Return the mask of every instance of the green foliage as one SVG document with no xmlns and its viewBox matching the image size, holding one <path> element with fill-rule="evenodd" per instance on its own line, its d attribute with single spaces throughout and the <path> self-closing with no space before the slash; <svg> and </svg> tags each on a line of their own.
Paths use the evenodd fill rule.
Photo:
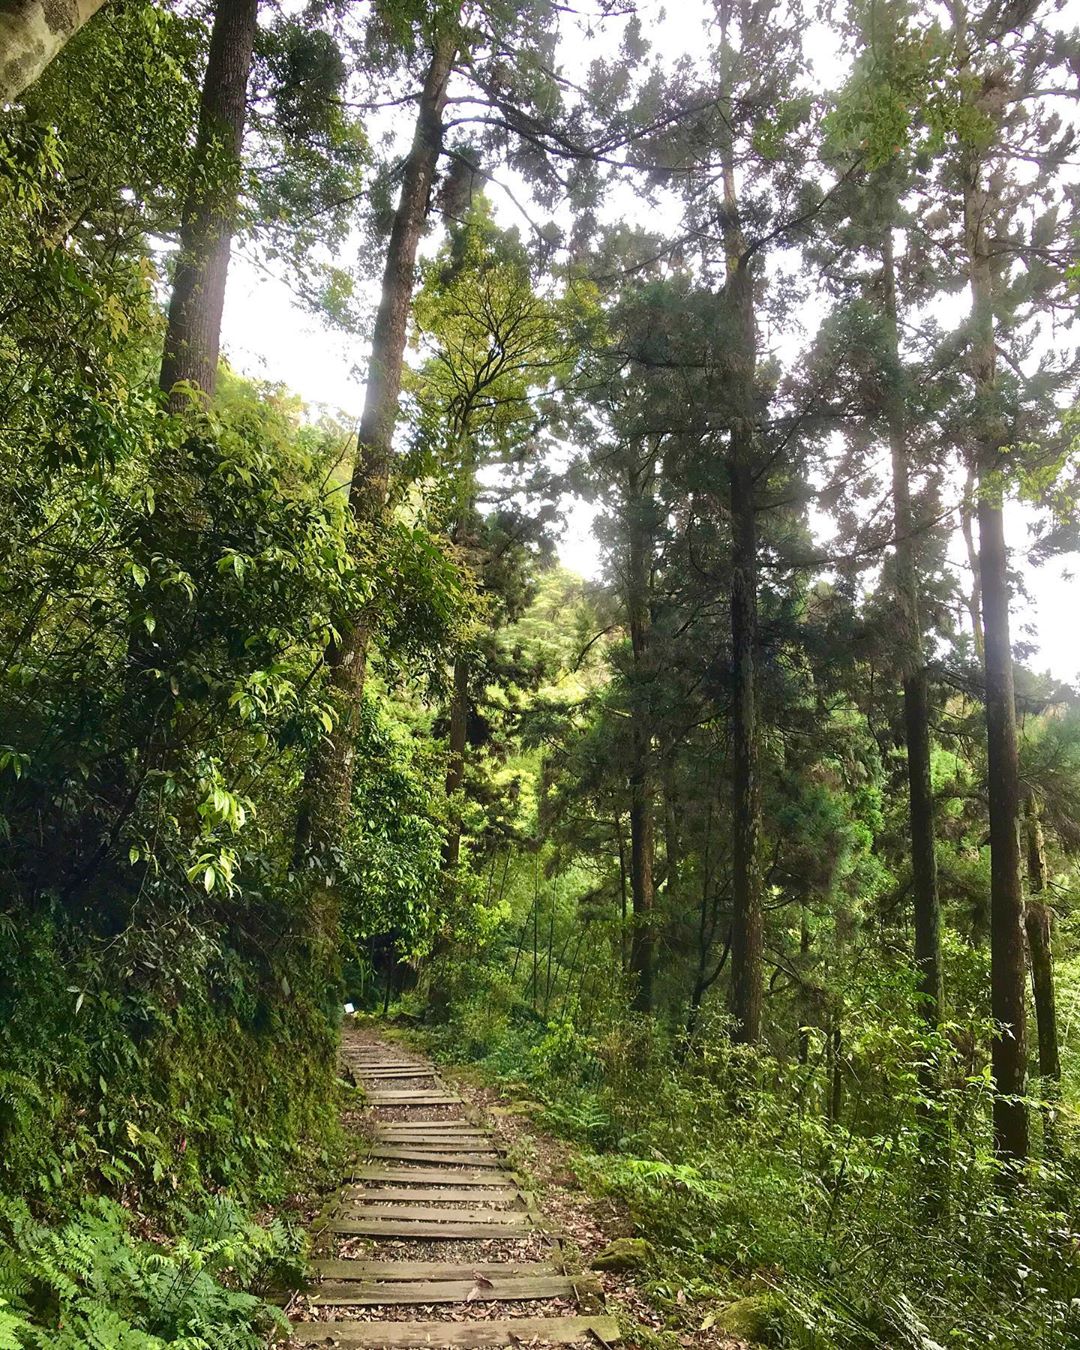
<svg viewBox="0 0 1080 1350">
<path fill-rule="evenodd" d="M 419 955 L 430 945 L 438 915 L 436 902 L 443 835 L 430 807 L 439 790 L 440 763 L 415 742 L 407 726 L 393 716 L 392 705 L 367 699 L 357 745 L 359 767 L 354 788 L 354 809 L 342 847 L 342 873 L 338 887 L 342 905 L 342 939 L 346 953 L 354 958 L 374 939 L 392 934 L 398 956 L 404 958 Z"/>
<path fill-rule="evenodd" d="M 5 1202 L 0 1209 L 0 1346 L 14 1350 L 152 1350 L 171 1345 L 187 1350 L 252 1350 L 265 1344 L 267 1327 L 286 1328 L 282 1315 L 243 1288 L 262 1287 L 296 1265 L 297 1236 L 279 1221 L 266 1230 L 246 1220 L 236 1207 L 221 1197 L 187 1221 L 181 1236 L 167 1248 L 135 1235 L 130 1214 L 112 1200 L 89 1200 L 59 1228 L 35 1222 L 23 1202 Z"/>
<path fill-rule="evenodd" d="M 731 1301 L 767 1280 L 781 1344 L 807 1347 L 982 1346 L 988 1324 L 1003 1344 L 1063 1345 L 1080 1333 L 1071 1223 L 1058 1198 L 1063 1175 L 1051 1168 L 1019 1198 L 1001 1194 L 986 1132 L 971 1132 L 972 1115 L 984 1112 L 990 1095 L 984 1075 L 956 1079 L 943 1098 L 925 1099 L 910 1065 L 919 1054 L 941 1053 L 942 1047 L 921 1046 L 914 1021 L 903 1036 L 869 1003 L 849 1028 L 861 1095 L 846 1123 L 830 1124 L 812 1105 L 828 1092 L 827 1067 L 812 1052 L 806 1065 L 779 1065 L 726 1048 L 722 1038 L 704 1034 L 701 1051 L 685 1058 L 648 1024 L 628 1024 L 616 1000 L 593 1012 L 594 1030 L 586 1035 L 559 1021 L 548 1026 L 517 1016 L 491 1022 L 487 1045 L 478 1045 L 478 1008 L 461 1007 L 450 1027 L 428 1039 L 443 1054 L 467 1049 L 489 1072 L 546 1103 L 542 1122 L 576 1143 L 575 1167 L 590 1190 L 618 1197 L 654 1250 L 649 1290 L 677 1318 L 686 1316 L 687 1296 Z M 933 1144 L 919 1121 L 927 1106 L 955 1123 L 946 1140 Z M 928 1167 L 949 1192 L 928 1203 L 924 1190 Z M 474 1029 L 465 1043 L 454 1032 L 459 1018 Z M 947 1040 L 962 1040 L 973 1029 L 950 1026 Z"/>
</svg>

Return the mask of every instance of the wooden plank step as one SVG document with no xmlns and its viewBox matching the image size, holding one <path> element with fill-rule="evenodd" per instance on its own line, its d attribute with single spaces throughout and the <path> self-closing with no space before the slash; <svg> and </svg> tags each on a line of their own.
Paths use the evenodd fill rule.
<svg viewBox="0 0 1080 1350">
<path fill-rule="evenodd" d="M 348 1066 L 353 1072 L 365 1075 L 378 1076 L 384 1074 L 410 1074 L 418 1076 L 426 1076 L 433 1075 L 437 1072 L 432 1065 L 415 1064 L 405 1061 L 381 1062 L 369 1061 L 371 1062 L 352 1062 Z"/>
<path fill-rule="evenodd" d="M 445 1165 L 445 1157 L 435 1155 L 444 1166 L 440 1168 L 431 1167 L 385 1166 L 373 1165 L 354 1167 L 350 1178 L 355 1181 L 369 1180 L 431 1184 L 453 1186 L 471 1183 L 516 1189 L 510 1178 L 500 1171 L 455 1170 Z"/>
<path fill-rule="evenodd" d="M 427 1350 L 477 1350 L 481 1348 L 536 1343 L 562 1345 L 599 1341 L 610 1344 L 620 1339 L 618 1323 L 610 1316 L 576 1316 L 560 1318 L 519 1318 L 465 1322 L 418 1321 L 412 1322 L 312 1322 L 291 1324 L 291 1336 L 301 1344 L 319 1344 L 324 1341 L 344 1346 L 384 1347 L 388 1350 L 423 1347 Z"/>
<path fill-rule="evenodd" d="M 384 1218 L 430 1222 L 484 1222 L 518 1224 L 525 1216 L 525 1210 L 503 1210 L 478 1207 L 470 1209 L 447 1209 L 429 1205 L 355 1203 L 349 1202 L 349 1207 L 340 1209 L 336 1216 L 345 1219 L 359 1219 Z"/>
<path fill-rule="evenodd" d="M 405 1129 L 412 1130 L 422 1127 L 435 1133 L 455 1132 L 461 1130 L 482 1130 L 489 1127 L 480 1126 L 464 1118 L 454 1118 L 419 1122 L 415 1121 L 389 1121 L 379 1122 L 378 1129 L 383 1130 Z"/>
<path fill-rule="evenodd" d="M 451 1188 L 386 1186 L 376 1189 L 357 1187 L 347 1187 L 342 1190 L 343 1199 L 355 1202 L 362 1199 L 366 1201 L 379 1202 L 387 1200 L 402 1201 L 435 1201 L 487 1203 L 496 1206 L 504 1206 L 516 1203 L 522 1192 L 511 1186 L 487 1190 L 479 1186 Z"/>
<path fill-rule="evenodd" d="M 461 1099 L 452 1092 L 436 1092 L 429 1088 L 376 1088 L 366 1095 L 370 1102 L 381 1102 L 387 1106 L 460 1106 Z"/>
<path fill-rule="evenodd" d="M 527 1301 L 551 1298 L 575 1298 L 582 1294 L 596 1294 L 600 1287 L 599 1279 L 589 1276 L 573 1277 L 550 1275 L 526 1277 L 485 1277 L 480 1282 L 470 1276 L 465 1279 L 411 1282 L 401 1281 L 382 1283 L 367 1281 L 323 1282 L 308 1292 L 307 1301 L 314 1306 L 364 1306 L 486 1302 L 517 1300 Z"/>
<path fill-rule="evenodd" d="M 358 1066 L 353 1070 L 365 1079 L 402 1078 L 420 1078 L 424 1079 L 437 1077 L 437 1071 L 433 1068 L 425 1068 L 417 1066 L 395 1066 L 391 1067 L 371 1066 Z"/>
<path fill-rule="evenodd" d="M 419 1062 L 397 1059 L 399 1060 L 381 1060 L 355 1061 L 351 1063 L 353 1068 L 365 1073 L 411 1073 L 419 1075 L 435 1075 L 438 1071 L 435 1066 L 429 1062 Z"/>
<path fill-rule="evenodd" d="M 492 1222 L 427 1222 L 386 1219 L 331 1219 L 322 1230 L 344 1235 L 428 1239 L 474 1239 L 530 1236 L 538 1230 L 521 1216 L 515 1224 Z"/>
<path fill-rule="evenodd" d="M 358 1076 L 364 1081 L 388 1081 L 400 1079 L 408 1080 L 413 1079 L 424 1079 L 437 1077 L 436 1070 L 412 1069 L 380 1069 L 373 1068 L 357 1070 Z"/>
<path fill-rule="evenodd" d="M 485 1147 L 491 1141 L 485 1136 L 463 1138 L 435 1138 L 423 1135 L 415 1138 L 395 1136 L 384 1138 L 380 1135 L 378 1141 L 392 1147 L 404 1147 L 408 1146 L 419 1147 L 429 1152 L 454 1153 L 472 1152 L 477 1153 L 493 1154 L 497 1151 L 493 1146 Z"/>
<path fill-rule="evenodd" d="M 435 1121 L 423 1120 L 389 1120 L 376 1122 L 376 1128 L 381 1133 L 413 1133 L 422 1131 L 437 1136 L 458 1137 L 462 1135 L 477 1135 L 490 1136 L 491 1128 L 474 1124 L 465 1119 L 453 1118 Z"/>
<path fill-rule="evenodd" d="M 547 1261 L 523 1262 L 469 1262 L 467 1266 L 452 1262 L 396 1260 L 369 1260 L 355 1259 L 327 1259 L 311 1261 L 310 1268 L 315 1275 L 335 1281 L 368 1280 L 387 1281 L 424 1281 L 435 1282 L 460 1280 L 464 1271 L 470 1276 L 478 1274 L 492 1279 L 522 1276 L 529 1277 L 562 1273 L 558 1263 Z"/>
<path fill-rule="evenodd" d="M 414 1069 L 433 1070 L 434 1066 L 429 1063 L 423 1063 L 401 1058 L 388 1059 L 360 1058 L 351 1057 L 344 1061 L 350 1068 L 363 1070 L 394 1069 Z"/>
<path fill-rule="evenodd" d="M 491 1134 L 491 1125 L 478 1125 L 472 1120 L 464 1119 L 464 1116 L 446 1116 L 440 1120 L 379 1120 L 378 1127 L 382 1130 L 431 1130 L 433 1134 L 460 1134 L 464 1130 L 474 1133 Z"/>
<path fill-rule="evenodd" d="M 403 1047 L 384 1045 L 379 1046 L 357 1047 L 348 1048 L 345 1052 L 345 1058 L 352 1060 L 376 1060 L 380 1061 L 397 1059 L 406 1062 L 422 1062 L 427 1063 L 431 1061 L 413 1061 L 408 1058 L 412 1052 Z"/>
<path fill-rule="evenodd" d="M 424 1073 L 417 1070 L 398 1074 L 397 1070 L 392 1073 L 358 1073 L 357 1078 L 366 1086 L 372 1084 L 385 1084 L 387 1088 L 393 1088 L 397 1092 L 397 1085 L 401 1083 L 422 1083 L 426 1080 L 435 1078 L 435 1073 Z M 424 1090 L 430 1092 L 436 1091 L 434 1087 L 429 1087 Z M 407 1090 L 402 1088 L 402 1092 Z"/>
<path fill-rule="evenodd" d="M 494 1155 L 486 1155 L 469 1152 L 441 1152 L 433 1150 L 425 1150 L 416 1146 L 394 1147 L 379 1145 L 372 1148 L 369 1157 L 376 1159 L 442 1163 L 448 1166 L 455 1165 L 474 1168 L 500 1170 L 503 1164 L 501 1159 Z"/>
<path fill-rule="evenodd" d="M 453 1094 L 429 1091 L 409 1090 L 395 1091 L 389 1089 L 385 1091 L 367 1091 L 366 1096 L 370 1102 L 386 1105 L 460 1105 L 463 1099 Z"/>
</svg>

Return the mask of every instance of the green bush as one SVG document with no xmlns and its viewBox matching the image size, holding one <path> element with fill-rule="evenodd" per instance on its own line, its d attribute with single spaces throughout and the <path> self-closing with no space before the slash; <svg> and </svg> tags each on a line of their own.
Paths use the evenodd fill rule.
<svg viewBox="0 0 1080 1350">
<path fill-rule="evenodd" d="M 545 1024 L 527 1007 L 505 1008 L 502 996 L 487 1023 L 476 971 L 468 1000 L 431 1041 L 439 1054 L 475 1058 L 489 1073 L 545 1102 L 543 1123 L 582 1147 L 574 1166 L 590 1190 L 620 1198 L 656 1254 L 652 1293 L 681 1317 L 677 1290 L 735 1299 L 764 1285 L 777 1295 L 768 1305 L 779 1343 L 808 1350 L 972 1350 L 989 1344 L 1054 1350 L 1080 1342 L 1080 1273 L 1075 1264 L 1076 1229 L 1063 1204 L 1071 1162 L 1035 1173 L 1020 1193 L 1003 1194 L 989 1138 L 989 1086 L 985 1075 L 946 1076 L 944 1090 L 932 1103 L 924 1100 L 914 1066 L 923 1058 L 948 1060 L 946 1042 L 984 1034 L 984 1029 L 951 1027 L 929 1042 L 914 1023 L 885 1017 L 871 996 L 845 1028 L 848 1053 L 866 1088 L 833 1124 L 822 1108 L 829 1086 L 812 1036 L 806 1065 L 757 1057 L 731 1044 L 722 1026 L 705 1019 L 690 1055 L 654 1021 L 626 1017 L 617 1004 L 595 1010 L 588 1034 L 565 1017 Z"/>
<path fill-rule="evenodd" d="M 60 1227 L 50 1227 L 33 1220 L 25 1204 L 9 1201 L 0 1206 L 0 1348 L 11 1350 L 153 1350 L 167 1345 L 188 1350 L 253 1350 L 265 1344 L 267 1330 L 274 1324 L 285 1329 L 285 1319 L 255 1294 L 241 1291 L 281 1276 L 283 1268 L 295 1267 L 300 1245 L 297 1235 L 279 1221 L 266 1229 L 249 1222 L 235 1205 L 221 1197 L 189 1219 L 182 1235 L 168 1249 L 134 1234 L 132 1216 L 117 1203 L 100 1198 L 85 1201 L 79 1211 Z"/>
</svg>

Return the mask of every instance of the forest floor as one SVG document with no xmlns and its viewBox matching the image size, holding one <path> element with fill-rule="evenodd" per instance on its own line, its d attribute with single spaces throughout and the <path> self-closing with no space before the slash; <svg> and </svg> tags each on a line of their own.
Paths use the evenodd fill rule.
<svg viewBox="0 0 1080 1350">
<path fill-rule="evenodd" d="M 346 1111 L 345 1126 L 357 1140 L 357 1161 L 314 1225 L 312 1272 L 318 1282 L 289 1306 L 294 1345 L 433 1346 L 620 1344 L 635 1350 L 737 1350 L 743 1343 L 720 1335 L 700 1307 L 663 1312 L 648 1296 L 636 1272 L 592 1271 L 592 1262 L 612 1240 L 634 1235 L 630 1215 L 614 1201 L 589 1196 L 578 1183 L 567 1147 L 538 1128 L 531 1118 L 532 1103 L 511 1100 L 466 1069 L 438 1069 L 400 1037 L 348 1022 L 343 1032 L 342 1071 L 366 1090 L 367 1105 Z"/>
</svg>

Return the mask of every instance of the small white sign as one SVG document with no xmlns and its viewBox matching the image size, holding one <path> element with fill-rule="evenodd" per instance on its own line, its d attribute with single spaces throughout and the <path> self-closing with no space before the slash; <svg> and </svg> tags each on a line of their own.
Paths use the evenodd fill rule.
<svg viewBox="0 0 1080 1350">
<path fill-rule="evenodd" d="M 350 1001 L 344 1005 L 344 1012 L 347 1014 L 352 1014 L 355 1010 L 354 1006 Z"/>
</svg>

